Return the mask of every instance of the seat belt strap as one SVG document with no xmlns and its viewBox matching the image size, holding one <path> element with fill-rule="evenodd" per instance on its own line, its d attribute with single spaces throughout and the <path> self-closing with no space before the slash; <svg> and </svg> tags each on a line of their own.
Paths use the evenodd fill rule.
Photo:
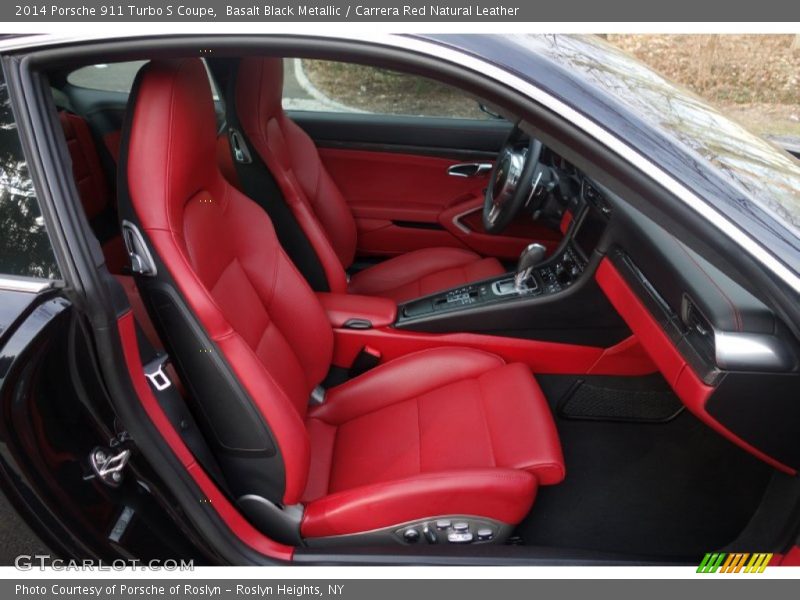
<svg viewBox="0 0 800 600">
<path fill-rule="evenodd" d="M 220 467 L 185 401 L 165 371 L 165 367 L 169 361 L 169 356 L 163 352 L 157 352 L 136 322 L 136 332 L 144 373 L 156 399 L 171 423 L 198 463 L 217 486 L 230 499 L 235 499 L 231 492 Z"/>
</svg>

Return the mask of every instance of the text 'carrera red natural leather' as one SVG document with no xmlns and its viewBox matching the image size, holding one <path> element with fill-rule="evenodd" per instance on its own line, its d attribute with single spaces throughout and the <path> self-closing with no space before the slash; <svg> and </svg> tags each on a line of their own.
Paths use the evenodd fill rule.
<svg viewBox="0 0 800 600">
<path fill-rule="evenodd" d="M 272 499 L 274 506 L 301 505 L 303 513 L 298 529 L 306 539 L 352 534 L 442 515 L 472 515 L 510 525 L 518 523 L 531 508 L 538 486 L 557 483 L 564 477 L 564 462 L 555 426 L 543 394 L 528 368 L 482 351 L 463 348 L 434 348 L 395 359 L 329 390 L 324 403 L 309 409 L 309 397 L 329 371 L 334 344 L 330 318 L 320 301 L 280 247 L 268 216 L 258 205 L 228 184 L 216 163 L 215 117 L 208 79 L 200 59 L 150 62 L 139 76 L 133 101 L 124 168 L 132 211 L 125 212 L 141 230 L 161 268 L 151 277 L 137 275 L 136 281 L 146 303 L 200 411 L 220 409 L 242 415 L 239 430 L 248 431 L 253 422 L 264 423 L 274 443 L 273 456 L 280 458 L 280 497 Z M 217 457 L 236 453 L 237 459 L 219 461 L 236 499 L 256 493 L 257 469 L 271 449 L 255 447 L 251 439 L 235 439 L 236 427 L 218 434 Z M 227 369 L 243 391 L 247 411 L 235 405 L 237 394 L 217 394 L 191 384 Z M 181 346 L 179 336 L 197 324 L 204 347 Z M 218 423 L 210 422 L 206 431 L 213 436 Z M 190 315 L 174 310 L 184 302 Z"/>
</svg>

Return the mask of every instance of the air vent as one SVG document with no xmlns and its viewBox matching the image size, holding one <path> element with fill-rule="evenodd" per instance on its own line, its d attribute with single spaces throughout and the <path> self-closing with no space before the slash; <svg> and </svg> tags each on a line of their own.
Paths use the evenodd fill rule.
<svg viewBox="0 0 800 600">
<path fill-rule="evenodd" d="M 584 200 L 597 208 L 602 214 L 606 216 L 610 215 L 611 211 L 610 205 L 604 196 L 588 179 L 584 179 L 583 184 L 583 196 Z"/>
</svg>

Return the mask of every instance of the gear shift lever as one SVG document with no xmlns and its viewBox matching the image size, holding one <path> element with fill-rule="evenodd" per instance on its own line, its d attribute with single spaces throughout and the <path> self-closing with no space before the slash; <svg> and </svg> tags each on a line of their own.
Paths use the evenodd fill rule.
<svg viewBox="0 0 800 600">
<path fill-rule="evenodd" d="M 523 292 L 527 288 L 525 283 L 530 276 L 532 269 L 544 259 L 546 252 L 546 248 L 542 244 L 536 243 L 531 243 L 520 254 L 514 279 L 514 286 L 517 292 Z"/>
</svg>

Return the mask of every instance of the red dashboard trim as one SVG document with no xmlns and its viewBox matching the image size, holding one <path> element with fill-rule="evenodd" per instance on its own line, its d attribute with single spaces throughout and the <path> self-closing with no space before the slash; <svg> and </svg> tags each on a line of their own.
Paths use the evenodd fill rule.
<svg viewBox="0 0 800 600">
<path fill-rule="evenodd" d="M 406 331 L 386 327 L 365 330 L 343 329 L 334 329 L 334 351 L 333 364 L 348 368 L 362 348 L 368 346 L 380 352 L 383 362 L 424 349 L 439 347 L 466 347 L 483 350 L 500 356 L 507 362 L 521 362 L 537 374 L 572 374 L 639 375 L 650 374 L 657 369 L 636 341 L 630 338 L 608 348 L 494 336 L 471 333 L 454 333 L 436 334 Z"/>
<path fill-rule="evenodd" d="M 560 223 L 559 228 L 562 234 L 565 236 L 573 220 L 573 216 L 571 210 L 566 210 L 563 215 Z"/>
<path fill-rule="evenodd" d="M 609 259 L 605 257 L 598 268 L 596 275 L 597 282 L 612 304 L 628 325 L 686 407 L 698 418 L 717 432 L 753 455 L 783 472 L 794 475 L 796 471 L 754 447 L 726 428 L 709 414 L 705 408 L 707 400 L 714 393 L 715 388 L 705 384 L 687 363 L 656 320 L 637 295 L 628 285 Z"/>
<path fill-rule="evenodd" d="M 518 215 L 501 234 L 489 234 L 484 231 L 482 220 L 482 209 L 484 201 L 482 194 L 467 195 L 454 204 L 442 210 L 438 217 L 439 223 L 456 239 L 471 249 L 483 255 L 509 259 L 516 259 L 524 248 L 533 241 L 544 244 L 549 253 L 555 250 L 563 237 L 559 231 L 553 230 L 531 219 L 527 213 Z"/>
</svg>

